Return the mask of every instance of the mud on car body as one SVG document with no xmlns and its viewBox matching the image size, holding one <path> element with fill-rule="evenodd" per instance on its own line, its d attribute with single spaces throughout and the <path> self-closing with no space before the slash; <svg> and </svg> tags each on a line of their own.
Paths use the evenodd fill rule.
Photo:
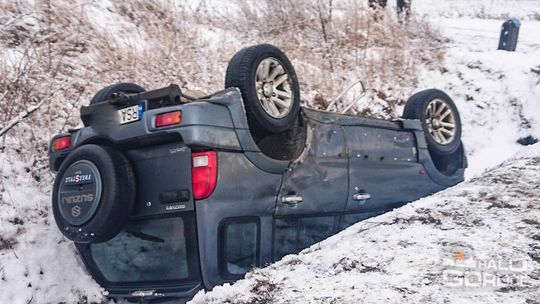
<svg viewBox="0 0 540 304">
<path fill-rule="evenodd" d="M 258 45 L 241 50 L 233 57 L 227 70 L 225 90 L 197 99 L 187 96 L 175 85 L 147 92 L 139 85 L 123 83 L 103 88 L 80 113 L 85 127 L 57 135 L 51 141 L 50 166 L 56 177 L 52 199 L 54 216 L 60 231 L 75 244 L 89 273 L 114 297 L 136 300 L 171 299 L 190 299 L 197 291 L 239 279 L 253 266 L 262 266 L 291 253 L 295 253 L 357 222 L 453 185 L 462 181 L 466 163 L 457 108 L 444 92 L 432 89 L 413 95 L 407 103 L 403 119 L 391 121 L 335 114 L 300 107 L 300 94 L 297 77 L 287 57 L 278 49 L 270 45 Z"/>
</svg>

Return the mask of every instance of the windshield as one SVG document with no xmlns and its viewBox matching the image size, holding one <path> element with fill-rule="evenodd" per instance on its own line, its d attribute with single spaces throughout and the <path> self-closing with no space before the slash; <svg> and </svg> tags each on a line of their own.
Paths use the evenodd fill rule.
<svg viewBox="0 0 540 304">
<path fill-rule="evenodd" d="M 193 280 L 198 277 L 198 264 L 193 219 L 186 217 L 175 217 L 144 220 L 130 222 L 123 231 L 111 240 L 104 243 L 91 244 L 89 248 L 93 262 L 106 281 L 113 283 L 128 283 L 148 281 L 164 281 Z"/>
</svg>

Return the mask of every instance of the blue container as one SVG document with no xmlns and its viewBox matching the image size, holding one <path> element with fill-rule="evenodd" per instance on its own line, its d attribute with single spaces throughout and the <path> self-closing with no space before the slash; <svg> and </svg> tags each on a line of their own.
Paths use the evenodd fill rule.
<svg viewBox="0 0 540 304">
<path fill-rule="evenodd" d="M 501 30 L 500 38 L 498 48 L 500 50 L 515 51 L 517 44 L 519 29 L 522 23 L 516 18 L 511 18 L 503 23 Z"/>
</svg>

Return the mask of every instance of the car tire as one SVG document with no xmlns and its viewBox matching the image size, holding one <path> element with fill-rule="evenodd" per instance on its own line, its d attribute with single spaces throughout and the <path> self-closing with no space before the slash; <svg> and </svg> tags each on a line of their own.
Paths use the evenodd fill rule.
<svg viewBox="0 0 540 304">
<path fill-rule="evenodd" d="M 460 169 L 466 167 L 465 153 L 464 148 L 462 142 L 456 151 L 452 153 L 443 155 L 436 154 L 434 153 L 430 153 L 430 156 L 434 165 L 441 174 L 448 176 L 452 176 Z"/>
<path fill-rule="evenodd" d="M 450 155 L 460 148 L 461 142 L 461 122 L 458 110 L 454 102 L 447 94 L 440 90 L 434 89 L 428 89 L 415 94 L 408 99 L 403 112 L 403 118 L 408 119 L 417 119 L 421 121 L 422 126 L 429 150 L 434 154 L 440 156 Z"/>
<path fill-rule="evenodd" d="M 113 94 L 124 93 L 129 94 L 140 93 L 146 90 L 140 86 L 136 84 L 130 83 L 119 83 L 117 84 L 111 85 L 104 88 L 97 92 L 90 102 L 90 105 L 92 105 L 103 102 L 109 100 L 113 97 Z"/>
<path fill-rule="evenodd" d="M 294 69 L 291 63 L 284 53 L 276 47 L 268 44 L 262 44 L 244 48 L 233 56 L 228 65 L 225 80 L 225 88 L 235 87 L 240 90 L 243 100 L 249 125 L 256 134 L 280 133 L 292 128 L 299 115 L 300 107 L 300 96 L 299 83 Z"/>
<path fill-rule="evenodd" d="M 53 187 L 52 204 L 55 221 L 61 232 L 69 239 L 78 243 L 97 243 L 109 240 L 119 233 L 126 223 L 133 208 L 135 197 L 135 176 L 131 165 L 126 157 L 119 151 L 111 147 L 91 144 L 87 144 L 75 149 L 64 161 L 59 170 Z"/>
</svg>

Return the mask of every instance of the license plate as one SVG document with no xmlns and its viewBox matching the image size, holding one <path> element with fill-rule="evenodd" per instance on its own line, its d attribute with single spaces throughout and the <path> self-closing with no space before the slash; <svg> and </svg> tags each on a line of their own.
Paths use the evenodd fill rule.
<svg viewBox="0 0 540 304">
<path fill-rule="evenodd" d="M 142 105 L 136 105 L 134 106 L 133 106 L 117 110 L 120 120 L 120 124 L 124 124 L 133 122 L 138 121 L 141 119 L 142 113 Z"/>
</svg>

